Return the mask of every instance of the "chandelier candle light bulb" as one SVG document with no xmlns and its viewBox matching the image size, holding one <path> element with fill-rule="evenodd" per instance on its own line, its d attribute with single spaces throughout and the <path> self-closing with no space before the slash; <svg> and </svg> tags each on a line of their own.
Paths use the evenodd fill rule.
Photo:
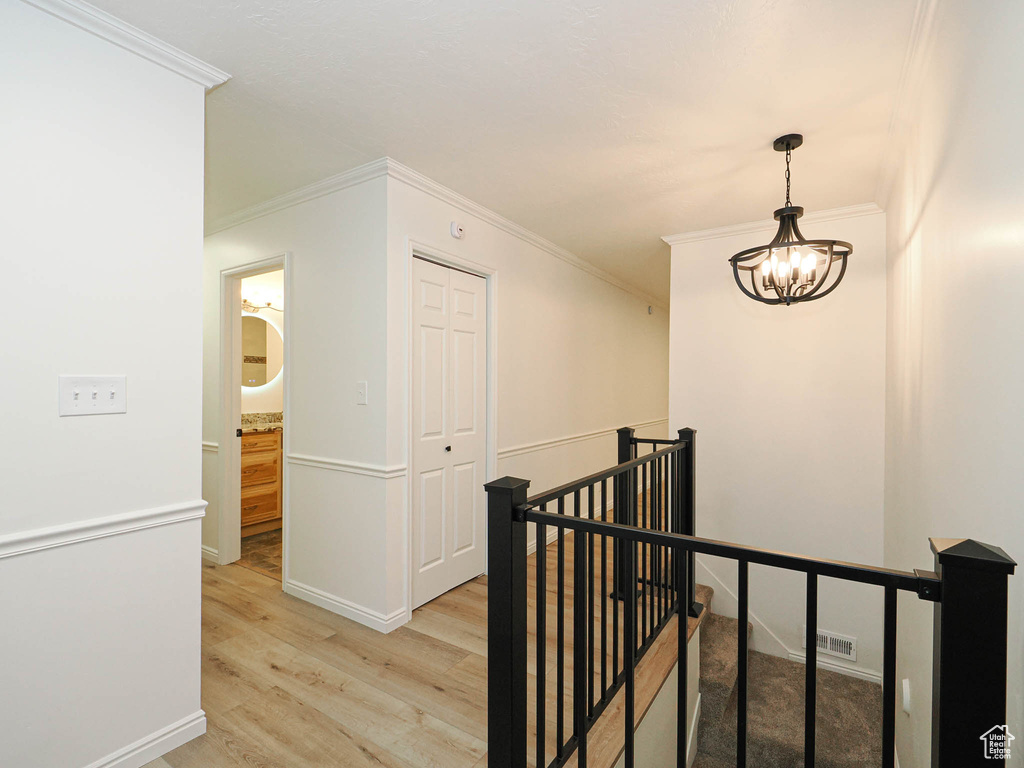
<svg viewBox="0 0 1024 768">
<path fill-rule="evenodd" d="M 774 217 L 779 223 L 778 230 L 770 243 L 741 251 L 730 259 L 737 285 L 745 295 L 759 302 L 772 305 L 784 304 L 788 306 L 794 303 L 819 299 L 833 291 L 845 275 L 848 257 L 853 254 L 853 246 L 847 241 L 823 239 L 807 239 L 801 234 L 797 221 L 803 214 L 804 208 L 793 205 L 790 198 L 790 166 L 792 151 L 802 145 L 803 137 L 799 134 L 789 134 L 774 140 L 774 150 L 786 153 L 786 206 L 775 211 Z"/>
</svg>

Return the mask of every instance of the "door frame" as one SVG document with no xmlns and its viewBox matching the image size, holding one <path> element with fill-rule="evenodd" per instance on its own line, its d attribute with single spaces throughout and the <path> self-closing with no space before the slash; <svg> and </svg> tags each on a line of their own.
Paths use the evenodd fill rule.
<svg viewBox="0 0 1024 768">
<path fill-rule="evenodd" d="M 284 322 L 282 379 L 282 403 L 284 423 L 289 425 L 291 357 L 291 252 L 283 252 L 273 256 L 220 270 L 220 342 L 219 359 L 220 389 L 219 468 L 220 472 L 219 505 L 217 526 L 218 540 L 218 564 L 225 565 L 240 559 L 241 535 L 241 458 L 240 441 L 236 436 L 241 414 L 241 360 L 236 352 L 241 350 L 241 281 L 245 278 L 281 269 L 283 274 L 285 302 L 283 317 Z M 290 429 L 285 429 L 282 438 L 282 548 L 283 562 L 282 589 L 288 578 L 289 498 L 289 467 Z"/>
<path fill-rule="evenodd" d="M 445 267 L 453 268 L 483 278 L 486 284 L 486 310 L 485 359 L 486 363 L 485 384 L 486 398 L 485 483 L 497 476 L 497 299 L 498 271 L 494 268 L 413 239 L 406 238 L 406 290 L 405 305 L 407 313 L 406 344 L 407 377 L 405 382 L 406 392 L 406 463 L 407 467 L 405 531 L 405 590 L 406 622 L 412 618 L 413 573 L 412 564 L 413 543 L 412 539 L 413 487 L 415 472 L 413 457 L 413 396 L 414 388 L 413 373 L 414 335 L 413 302 L 413 259 L 418 257 Z M 486 543 L 487 537 L 487 516 L 485 508 L 483 515 L 484 527 L 484 574 L 488 569 Z"/>
</svg>

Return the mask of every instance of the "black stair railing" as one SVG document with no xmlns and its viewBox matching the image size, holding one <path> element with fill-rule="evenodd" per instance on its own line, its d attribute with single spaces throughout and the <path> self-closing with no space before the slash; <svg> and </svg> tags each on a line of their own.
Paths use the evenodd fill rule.
<svg viewBox="0 0 1024 768">
<path fill-rule="evenodd" d="M 966 539 L 931 539 L 936 571 L 902 571 L 831 560 L 823 560 L 702 538 L 683 532 L 686 515 L 693 516 L 693 431 L 676 441 L 657 441 L 652 453 L 637 458 L 635 445 L 648 443 L 631 437 L 630 458 L 615 467 L 528 499 L 528 480 L 506 477 L 488 484 L 489 617 L 488 622 L 488 761 L 491 768 L 550 767 L 563 766 L 575 752 L 579 768 L 588 766 L 587 734 L 620 690 L 624 699 L 623 755 L 626 768 L 634 767 L 635 667 L 680 606 L 694 606 L 692 560 L 697 553 L 736 561 L 738 585 L 737 767 L 747 766 L 747 636 L 750 563 L 806 574 L 805 767 L 815 766 L 815 727 L 817 619 L 819 579 L 832 578 L 884 588 L 881 766 L 894 766 L 896 679 L 897 593 L 902 589 L 934 603 L 932 768 L 1003 765 L 1002 759 L 983 756 L 979 738 L 1006 720 L 1007 580 L 1016 565 L 1000 548 Z M 535 730 L 528 731 L 529 623 L 527 525 L 536 527 L 535 614 Z M 677 765 L 685 768 L 687 753 L 687 629 L 680 624 L 678 635 Z M 554 730 L 549 739 L 548 682 L 548 529 L 555 534 Z M 572 694 L 566 689 L 566 651 L 572 652 Z M 565 568 L 569 534 L 572 538 L 571 583 Z M 615 507 L 608 521 L 608 480 L 612 480 Z M 571 632 L 566 634 L 565 615 L 571 602 Z M 536 750 L 527 756 L 531 734 Z"/>
</svg>

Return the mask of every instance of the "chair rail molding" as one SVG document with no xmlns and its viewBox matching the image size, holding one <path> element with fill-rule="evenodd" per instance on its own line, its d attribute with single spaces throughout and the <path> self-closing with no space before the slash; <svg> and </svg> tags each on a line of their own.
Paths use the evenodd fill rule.
<svg viewBox="0 0 1024 768">
<path fill-rule="evenodd" d="M 187 502 L 91 519 L 60 525 L 22 531 L 0 536 L 0 559 L 16 556 L 111 536 L 115 536 L 202 518 L 208 503 L 202 499 Z"/>
<path fill-rule="evenodd" d="M 589 432 L 514 446 L 498 450 L 497 456 L 499 460 L 516 456 L 563 446 L 616 434 L 618 427 L 613 427 Z M 668 423 L 668 417 L 629 425 L 635 429 L 640 429 Z"/>
<path fill-rule="evenodd" d="M 22 0 L 27 4 L 66 22 L 202 86 L 208 91 L 226 82 L 231 76 L 217 68 L 160 40 L 153 36 L 81 0 Z"/>
<path fill-rule="evenodd" d="M 391 479 L 405 476 L 408 468 L 404 465 L 395 465 L 389 466 L 343 460 L 304 454 L 290 453 L 285 456 L 288 464 L 379 478 L 384 479 Z"/>
</svg>

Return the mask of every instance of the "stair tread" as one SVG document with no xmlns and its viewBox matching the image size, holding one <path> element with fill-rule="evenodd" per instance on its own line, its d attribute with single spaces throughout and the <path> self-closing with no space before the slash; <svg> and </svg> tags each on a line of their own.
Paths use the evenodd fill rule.
<svg viewBox="0 0 1024 768">
<path fill-rule="evenodd" d="M 702 604 L 705 609 L 710 613 L 711 609 L 711 605 L 714 593 L 714 589 L 712 587 L 697 583 L 694 588 L 696 601 Z"/>
<path fill-rule="evenodd" d="M 805 668 L 802 663 L 751 651 L 748 670 L 748 764 L 773 768 L 799 768 L 803 765 Z M 816 764 L 822 768 L 848 768 L 881 764 L 881 689 L 877 684 L 819 668 L 817 676 L 817 694 Z M 701 752 L 727 762 L 735 757 L 735 702 L 734 694 L 722 717 L 714 718 L 702 715 L 699 742 Z"/>
</svg>

